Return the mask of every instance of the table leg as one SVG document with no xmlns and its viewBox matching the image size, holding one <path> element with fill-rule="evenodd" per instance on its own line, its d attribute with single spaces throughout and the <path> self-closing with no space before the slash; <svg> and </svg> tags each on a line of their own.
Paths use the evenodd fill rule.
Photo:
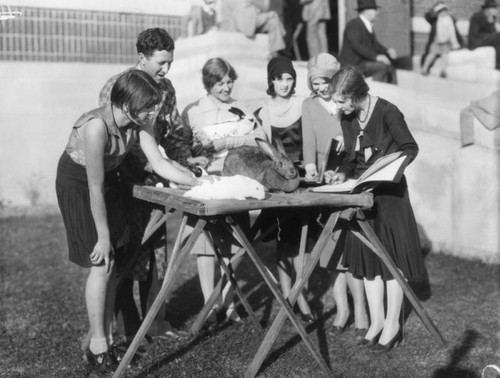
<svg viewBox="0 0 500 378">
<path fill-rule="evenodd" d="M 232 266 L 233 272 L 231 272 L 230 268 L 225 262 L 218 249 L 216 247 L 215 249 L 216 256 L 228 280 L 228 284 L 232 286 L 236 292 L 252 321 L 256 328 L 260 331 L 264 330 L 263 329 L 260 323 L 248 302 L 245 297 L 244 294 L 239 287 L 234 277 L 234 273 L 236 267 Z M 217 240 L 210 236 L 211 241 Z M 219 244 L 217 247 L 222 248 Z"/>
<path fill-rule="evenodd" d="M 197 316 L 190 330 L 191 334 L 197 334 L 201 329 L 204 323 L 209 312 L 212 308 L 216 301 L 220 295 L 222 288 L 226 283 L 225 275 L 220 278 L 217 284 L 214 289 L 214 291 L 211 295 L 207 302 Z M 243 257 L 245 253 L 243 248 L 240 250 L 231 257 L 230 264 L 236 269 Z"/>
<path fill-rule="evenodd" d="M 429 332 L 439 341 L 444 345 L 446 345 L 446 341 L 441 334 L 424 308 L 398 268 L 380 241 L 362 213 L 358 211 L 358 215 L 357 222 L 366 236 L 366 238 L 357 231 L 355 230 L 350 230 L 378 256 L 389 270 L 401 287 L 404 293 L 411 303 L 417 313 Z"/>
<path fill-rule="evenodd" d="M 300 240 L 299 253 L 299 259 L 300 265 L 299 265 L 297 273 L 296 272 L 297 277 L 302 278 L 305 262 L 305 251 L 307 246 L 308 224 L 308 220 L 306 219 L 302 219 L 301 236 Z"/>
<path fill-rule="evenodd" d="M 269 275 L 264 265 L 238 226 L 231 225 L 235 236 L 246 249 L 250 257 L 264 279 L 266 283 L 280 303 L 281 307 L 278 314 L 247 371 L 244 377 L 255 377 L 277 336 L 279 331 L 285 322 L 287 315 L 295 327 L 313 356 L 326 374 L 331 376 L 331 371 L 320 354 L 314 347 L 302 324 L 299 322 L 290 306 L 294 304 L 305 282 L 311 274 L 318 261 L 322 251 L 331 236 L 334 227 L 339 217 L 340 212 L 336 212 L 331 214 L 311 254 L 311 260 L 305 268 L 302 279 L 298 279 L 294 285 L 288 298 L 289 303 L 284 297 L 276 284 Z"/>
<path fill-rule="evenodd" d="M 113 376 L 113 378 L 118 378 L 123 376 L 126 369 L 136 352 L 145 335 L 149 329 L 164 301 L 165 301 L 169 291 L 174 281 L 175 276 L 180 270 L 180 268 L 202 232 L 207 222 L 203 219 L 199 218 L 195 226 L 184 247 L 180 247 L 180 238 L 177 239 L 171 261 L 167 269 L 162 286 L 156 298 L 128 349 Z M 183 226 L 187 220 L 187 217 L 183 216 Z M 182 225 L 179 235 L 183 229 Z M 176 253 L 177 249 L 181 251 Z"/>
<path fill-rule="evenodd" d="M 213 306 L 218 297 L 225 279 L 225 275 L 220 278 L 211 296 L 198 315 L 193 323 L 190 330 L 192 334 L 197 334 L 201 329 L 210 310 Z M 273 230 L 277 228 L 277 224 L 273 223 L 269 228 L 260 233 L 260 234 L 256 239 L 255 237 L 259 232 L 263 223 L 262 218 L 262 211 L 253 224 L 249 233 L 249 240 L 252 240 L 252 244 L 254 245 L 261 241 L 266 236 L 272 232 Z M 244 248 L 241 248 L 231 257 L 230 264 L 236 270 L 242 258 L 246 252 Z M 251 319 L 258 329 L 262 331 L 262 326 L 256 317 Z M 283 223 L 289 219 L 291 215 L 289 215 L 282 218 L 281 222 Z M 277 282 L 273 275 L 269 272 L 274 281 Z M 247 310 L 250 315 L 254 313 Z"/>
</svg>

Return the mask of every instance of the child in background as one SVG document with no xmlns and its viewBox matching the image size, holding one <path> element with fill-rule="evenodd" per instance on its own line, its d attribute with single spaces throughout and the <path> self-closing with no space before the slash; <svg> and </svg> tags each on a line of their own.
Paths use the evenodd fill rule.
<svg viewBox="0 0 500 378">
<path fill-rule="evenodd" d="M 435 60 L 439 57 L 440 73 L 440 77 L 445 78 L 447 75 L 446 71 L 448 63 L 448 59 L 449 51 L 461 48 L 462 41 L 456 27 L 455 21 L 449 13 L 447 5 L 443 2 L 439 1 L 434 5 L 432 9 L 425 14 L 425 18 L 431 25 L 431 30 L 426 48 L 426 52 L 424 55 L 421 71 L 422 75 L 428 75 L 431 66 Z"/>
</svg>

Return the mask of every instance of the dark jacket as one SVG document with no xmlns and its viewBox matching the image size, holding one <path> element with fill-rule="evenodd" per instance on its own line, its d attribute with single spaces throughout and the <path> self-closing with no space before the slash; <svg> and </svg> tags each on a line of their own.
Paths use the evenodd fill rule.
<svg viewBox="0 0 500 378">
<path fill-rule="evenodd" d="M 388 49 L 386 47 L 379 43 L 374 33 L 370 33 L 359 16 L 357 18 L 350 20 L 347 24 L 344 32 L 343 45 L 339 58 L 341 66 L 351 65 L 356 66 L 365 61 L 376 61 L 376 56 L 380 54 L 386 54 Z"/>
<path fill-rule="evenodd" d="M 470 20 L 469 26 L 468 43 L 469 49 L 474 49 L 478 47 L 482 46 L 482 42 L 491 35 L 496 33 L 495 23 L 488 22 L 487 18 L 482 10 L 473 14 Z"/>
</svg>

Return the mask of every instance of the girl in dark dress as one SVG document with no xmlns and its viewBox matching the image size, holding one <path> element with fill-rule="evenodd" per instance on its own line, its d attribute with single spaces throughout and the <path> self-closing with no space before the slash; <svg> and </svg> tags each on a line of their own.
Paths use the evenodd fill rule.
<svg viewBox="0 0 500 378">
<path fill-rule="evenodd" d="M 267 76 L 268 86 L 267 93 L 270 97 L 261 108 L 256 111 L 256 115 L 261 122 L 269 140 L 281 142 L 284 151 L 291 160 L 300 166 L 302 158 L 302 104 L 304 99 L 295 95 L 296 77 L 296 72 L 290 59 L 280 56 L 271 59 L 267 66 Z M 301 217 L 295 216 L 281 227 L 277 239 L 277 266 L 280 286 L 285 297 L 289 295 L 297 273 L 303 263 L 300 258 L 299 251 L 301 232 Z M 304 295 L 300 293 L 297 299 L 297 305 L 303 320 L 308 323 L 314 322 L 315 317 Z M 275 213 L 271 210 L 268 214 L 269 218 L 274 218 Z M 309 253 L 303 258 L 308 259 Z"/>
<path fill-rule="evenodd" d="M 337 173 L 329 172 L 325 174 L 330 182 L 342 182 L 349 178 L 357 178 L 380 157 L 400 150 L 412 161 L 418 153 L 418 146 L 408 128 L 403 115 L 396 106 L 383 99 L 369 94 L 369 89 L 361 72 L 350 66 L 341 69 L 334 75 L 331 84 L 333 99 L 342 113 L 341 125 L 344 137 L 346 156 L 343 165 Z M 379 258 L 350 232 L 346 237 L 343 263 L 355 277 L 363 278 L 368 302 L 371 322 L 364 343 L 378 351 L 388 351 L 403 338 L 399 321 L 403 298 L 403 290 Z M 405 176 L 397 183 L 384 183 L 374 188 L 374 207 L 364 213 L 378 237 L 406 279 L 410 279 L 425 276 L 425 271 L 416 222 L 409 198 Z M 384 311 L 384 288 L 386 293 L 388 311 Z"/>
<path fill-rule="evenodd" d="M 118 254 L 128 241 L 122 206 L 122 196 L 117 169 L 140 135 L 140 146 L 157 174 L 172 181 L 189 186 L 197 185 L 199 180 L 162 157 L 154 139 L 151 119 L 156 115 L 155 107 L 162 99 L 162 92 L 150 75 L 138 70 L 131 70 L 122 75 L 113 86 L 110 104 L 83 114 L 73 126 L 68 143 L 59 161 L 56 179 L 56 193 L 67 235 L 70 261 L 89 270 L 85 291 L 86 304 L 90 326 L 90 343 L 86 358 L 100 371 L 112 371 L 116 362 L 109 350 L 113 343 L 111 325 L 114 294 L 114 253 Z"/>
</svg>

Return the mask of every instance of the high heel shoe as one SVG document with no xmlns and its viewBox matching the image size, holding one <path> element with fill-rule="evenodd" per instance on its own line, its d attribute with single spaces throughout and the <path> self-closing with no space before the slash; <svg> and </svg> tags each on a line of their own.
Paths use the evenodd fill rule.
<svg viewBox="0 0 500 378">
<path fill-rule="evenodd" d="M 308 314 L 301 313 L 301 318 L 303 322 L 307 324 L 311 324 L 315 322 L 317 319 L 315 315 L 311 312 L 312 313 L 306 313 Z"/>
<path fill-rule="evenodd" d="M 372 351 L 376 353 L 386 353 L 403 342 L 403 333 L 401 329 L 400 329 L 392 339 L 386 344 L 382 344 L 378 343 L 372 347 Z"/>
<path fill-rule="evenodd" d="M 347 326 L 347 321 L 345 324 L 341 326 L 342 325 L 332 325 L 330 329 L 329 334 L 334 335 L 339 335 L 343 333 L 346 330 Z"/>
<path fill-rule="evenodd" d="M 359 345 L 363 344 L 366 335 L 368 331 L 368 329 L 364 328 L 355 328 L 354 331 L 354 337 L 355 343 Z"/>
<path fill-rule="evenodd" d="M 369 348 L 370 348 L 374 347 L 377 343 L 382 333 L 382 329 L 372 338 L 370 339 L 363 338 L 359 344 L 359 345 L 363 345 Z"/>
</svg>

